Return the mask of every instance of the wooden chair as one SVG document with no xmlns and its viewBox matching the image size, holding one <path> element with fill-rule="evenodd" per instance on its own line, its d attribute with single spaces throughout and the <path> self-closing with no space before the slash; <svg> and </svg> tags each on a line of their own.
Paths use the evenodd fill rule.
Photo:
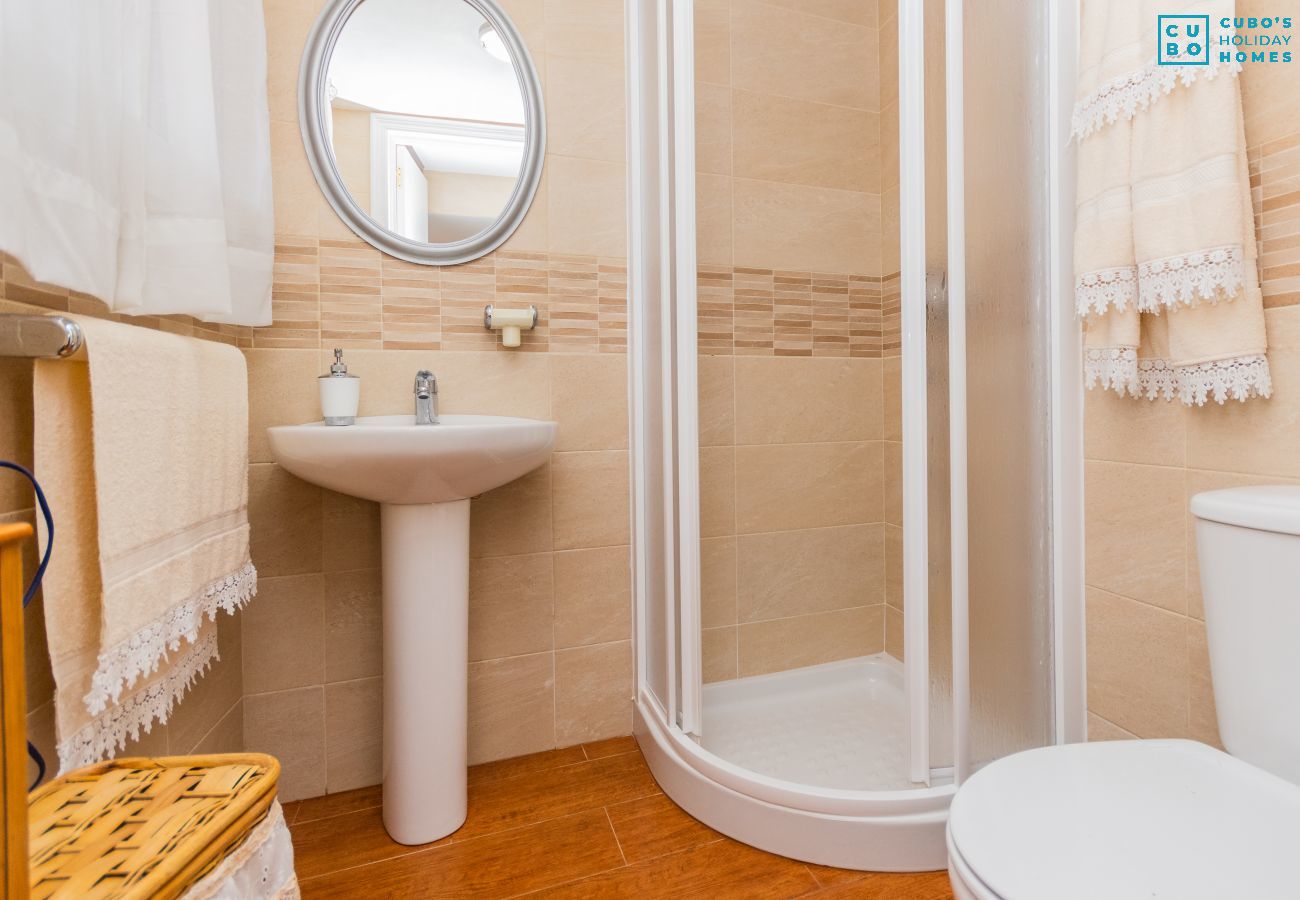
<svg viewBox="0 0 1300 900">
<path fill-rule="evenodd" d="M 243 842 L 268 813 L 275 800 L 279 766 L 274 758 L 260 754 L 121 759 L 89 766 L 52 779 L 28 795 L 27 777 L 22 548 L 33 532 L 28 524 L 0 525 L 0 802 L 0 869 L 5 900 L 58 897 L 176 898 L 216 867 Z"/>
<path fill-rule="evenodd" d="M 22 596 L 25 587 L 22 559 L 23 543 L 32 537 L 32 527 L 25 523 L 0 525 L 0 839 L 0 870 L 3 874 L 4 897 L 25 900 L 28 896 L 26 710 Z"/>
</svg>

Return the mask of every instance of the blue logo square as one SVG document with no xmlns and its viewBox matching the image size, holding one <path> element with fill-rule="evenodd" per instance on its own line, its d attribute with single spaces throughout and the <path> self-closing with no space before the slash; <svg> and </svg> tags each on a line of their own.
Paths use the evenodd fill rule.
<svg viewBox="0 0 1300 900">
<path fill-rule="evenodd" d="M 1157 64 L 1162 66 L 1175 65 L 1208 66 L 1210 61 L 1209 36 L 1209 15 L 1159 15 L 1158 20 L 1157 53 Z"/>
</svg>

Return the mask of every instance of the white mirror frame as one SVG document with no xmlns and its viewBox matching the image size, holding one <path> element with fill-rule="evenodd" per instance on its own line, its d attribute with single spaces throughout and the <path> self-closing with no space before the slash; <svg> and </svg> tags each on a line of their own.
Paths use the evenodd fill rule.
<svg viewBox="0 0 1300 900">
<path fill-rule="evenodd" d="M 299 124 L 306 154 L 320 188 L 333 209 L 356 234 L 381 251 L 401 259 L 420 264 L 446 266 L 468 262 L 488 254 L 503 244 L 522 222 L 533 201 L 540 182 L 545 156 L 545 117 L 540 84 L 534 64 L 516 27 L 494 0 L 461 0 L 477 10 L 498 34 L 509 51 L 516 78 L 523 95 L 525 118 L 525 147 L 519 175 L 510 200 L 491 226 L 473 236 L 456 242 L 435 244 L 413 241 L 387 230 L 361 209 L 343 183 L 335 161 L 325 117 L 331 110 L 327 96 L 328 66 L 340 34 L 354 10 L 366 0 L 330 0 L 317 19 L 306 43 L 299 74 L 298 91 Z"/>
</svg>

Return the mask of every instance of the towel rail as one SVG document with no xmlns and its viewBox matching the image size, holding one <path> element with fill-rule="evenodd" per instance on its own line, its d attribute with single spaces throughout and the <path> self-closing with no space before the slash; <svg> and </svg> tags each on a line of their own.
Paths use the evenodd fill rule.
<svg viewBox="0 0 1300 900">
<path fill-rule="evenodd" d="M 78 323 L 64 316 L 29 315 L 23 314 L 0 314 L 0 358 L 67 358 L 78 352 L 84 344 L 84 334 Z"/>
</svg>

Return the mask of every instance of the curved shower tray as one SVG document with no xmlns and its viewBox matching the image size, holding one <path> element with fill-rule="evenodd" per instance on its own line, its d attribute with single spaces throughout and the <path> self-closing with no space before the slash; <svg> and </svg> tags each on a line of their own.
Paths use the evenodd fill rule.
<svg viewBox="0 0 1300 900">
<path fill-rule="evenodd" d="M 861 870 L 905 872 L 938 870 L 947 867 L 945 830 L 954 785 L 889 791 L 847 790 L 807 786 L 751 772 L 726 761 L 702 747 L 677 728 L 669 725 L 663 708 L 652 695 L 642 689 L 635 704 L 635 736 L 655 778 L 666 794 L 689 814 L 723 834 L 763 850 L 810 863 Z"/>
</svg>

